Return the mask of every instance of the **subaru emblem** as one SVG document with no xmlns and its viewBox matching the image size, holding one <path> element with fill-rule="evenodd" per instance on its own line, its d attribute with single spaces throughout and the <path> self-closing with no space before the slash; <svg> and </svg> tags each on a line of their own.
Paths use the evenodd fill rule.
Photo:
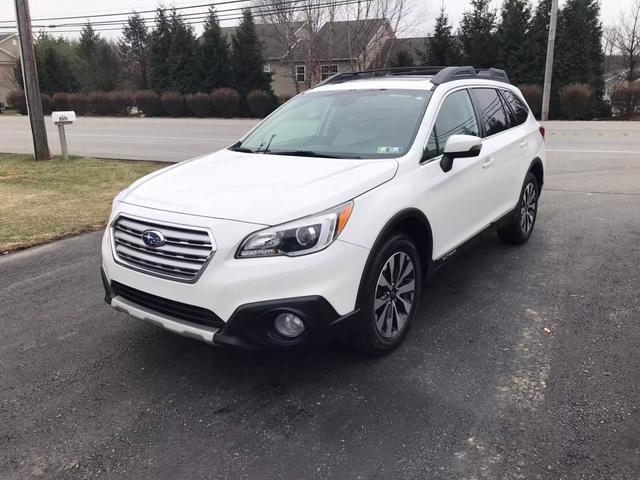
<svg viewBox="0 0 640 480">
<path fill-rule="evenodd" d="M 145 245 L 152 248 L 157 248 L 165 244 L 165 239 L 161 232 L 157 230 L 145 230 L 142 235 L 142 239 Z"/>
</svg>

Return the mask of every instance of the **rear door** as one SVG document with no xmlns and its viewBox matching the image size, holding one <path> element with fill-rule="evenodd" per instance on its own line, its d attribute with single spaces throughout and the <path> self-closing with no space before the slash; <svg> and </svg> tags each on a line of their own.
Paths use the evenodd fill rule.
<svg viewBox="0 0 640 480">
<path fill-rule="evenodd" d="M 496 88 L 486 87 L 472 88 L 472 96 L 482 124 L 484 134 L 483 147 L 483 153 L 489 156 L 488 161 L 484 163 L 485 168 L 493 172 L 493 182 L 491 192 L 487 192 L 491 198 L 490 215 L 491 221 L 495 221 L 514 208 L 517 202 L 519 191 L 523 180 L 517 172 L 521 169 L 522 159 L 522 132 L 515 127 L 514 114 L 502 96 Z"/>
</svg>

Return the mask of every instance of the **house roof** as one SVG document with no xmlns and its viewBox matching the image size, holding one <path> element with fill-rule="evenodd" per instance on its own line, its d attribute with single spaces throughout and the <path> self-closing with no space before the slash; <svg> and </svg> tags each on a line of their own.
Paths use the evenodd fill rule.
<svg viewBox="0 0 640 480">
<path fill-rule="evenodd" d="M 17 35 L 16 33 L 0 33 L 0 43 L 1 43 L 10 38 Z"/>
<path fill-rule="evenodd" d="M 318 59 L 342 59 L 347 60 L 356 58 L 360 56 L 382 26 L 389 22 L 384 19 L 366 19 L 350 21 L 326 22 L 317 33 L 317 53 Z M 295 61 L 306 61 L 308 54 L 308 32 L 305 32 L 305 22 L 296 22 L 291 25 L 296 32 L 296 41 L 291 45 L 287 45 L 287 24 L 256 24 L 256 32 L 263 47 L 263 53 L 265 60 L 275 60 L 282 59 L 290 50 Z M 237 26 L 221 28 L 229 43 L 237 28 Z"/>
<path fill-rule="evenodd" d="M 319 52 L 322 59 L 354 59 L 360 57 L 377 33 L 384 25 L 388 23 L 386 19 L 365 19 L 361 20 L 327 22 L 323 25 L 318 33 Z"/>
<path fill-rule="evenodd" d="M 431 38 L 432 37 L 407 37 L 405 38 L 389 38 L 385 43 L 376 61 L 376 66 L 380 67 L 385 66 L 397 56 L 399 52 L 404 51 L 410 54 L 416 64 L 422 64 L 422 60 L 421 55 L 424 55 L 427 45 Z"/>
<path fill-rule="evenodd" d="M 288 25 L 281 23 L 277 24 L 255 24 L 257 36 L 263 47 L 263 55 L 266 60 L 280 59 L 285 55 L 288 49 L 286 44 Z M 232 27 L 225 27 L 221 28 L 223 34 L 226 38 L 228 43 L 231 44 L 231 39 L 238 27 L 233 25 Z M 304 24 L 304 22 L 292 22 L 291 27 L 294 32 L 299 30 Z"/>
</svg>

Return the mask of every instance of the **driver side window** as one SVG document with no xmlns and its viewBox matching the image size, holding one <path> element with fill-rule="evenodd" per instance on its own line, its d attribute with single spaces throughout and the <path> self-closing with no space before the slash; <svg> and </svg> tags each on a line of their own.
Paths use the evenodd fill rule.
<svg viewBox="0 0 640 480">
<path fill-rule="evenodd" d="M 424 159 L 430 159 L 438 157 L 444 153 L 444 147 L 449 137 L 453 135 L 468 135 L 479 136 L 479 128 L 471 100 L 467 90 L 461 90 L 451 94 L 445 99 L 437 116 L 433 130 L 426 145 Z"/>
</svg>

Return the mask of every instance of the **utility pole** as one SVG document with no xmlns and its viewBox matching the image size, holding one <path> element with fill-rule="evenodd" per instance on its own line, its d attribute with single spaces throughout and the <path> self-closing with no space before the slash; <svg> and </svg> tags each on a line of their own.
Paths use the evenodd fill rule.
<svg viewBox="0 0 640 480">
<path fill-rule="evenodd" d="M 544 85 L 542 111 L 542 121 L 547 121 L 549 118 L 549 109 L 551 92 L 552 78 L 556 32 L 558 11 L 558 0 L 552 0 L 552 5 L 551 9 L 546 59 Z"/>
<path fill-rule="evenodd" d="M 32 133 L 35 160 L 49 160 L 49 151 L 40 92 L 34 50 L 28 0 L 15 0 L 15 5 L 20 45 L 23 82 L 25 91 L 27 107 Z"/>
</svg>

